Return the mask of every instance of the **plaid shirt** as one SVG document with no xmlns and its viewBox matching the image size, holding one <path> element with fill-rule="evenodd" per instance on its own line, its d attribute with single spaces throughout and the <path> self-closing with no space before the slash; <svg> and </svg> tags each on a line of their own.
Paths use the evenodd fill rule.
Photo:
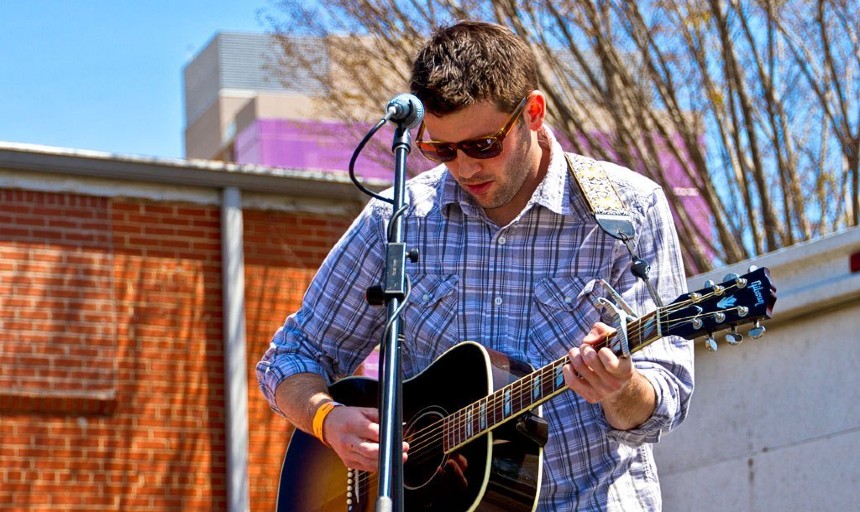
<svg viewBox="0 0 860 512">
<path fill-rule="evenodd" d="M 631 258 L 624 245 L 604 234 L 594 221 L 576 184 L 570 178 L 562 150 L 547 128 L 540 131 L 541 144 L 551 150 L 548 173 L 521 214 L 507 226 L 497 227 L 458 185 L 442 165 L 420 175 L 407 183 L 408 211 L 403 225 L 407 247 L 420 249 L 420 262 L 406 265 L 412 288 L 404 314 L 403 370 L 407 378 L 421 371 L 460 340 L 471 340 L 539 368 L 563 356 L 570 347 L 578 345 L 594 323 L 603 319 L 590 301 L 606 293 L 597 281 L 605 278 L 640 315 L 656 308 L 644 284 L 631 274 Z M 542 406 L 551 432 L 544 451 L 544 469 L 539 510 L 553 511 L 660 510 L 660 491 L 650 444 L 683 422 L 693 387 L 693 343 L 669 336 L 632 355 L 636 368 L 655 386 L 657 401 L 655 413 L 639 429 L 616 431 L 605 420 L 600 404 L 590 404 L 572 392 L 563 393 Z M 271 407 L 280 413 L 274 400 L 276 387 L 285 377 L 306 371 L 323 375 L 330 381 L 352 374 L 383 336 L 386 308 L 370 307 L 365 301 L 365 289 L 382 282 L 387 222 L 392 212 L 389 204 L 372 200 L 332 251 L 311 283 L 301 309 L 287 319 L 257 367 L 258 382 Z M 677 237 L 664 192 L 647 178 L 605 161 L 603 166 L 632 215 L 637 234 L 635 246 L 639 256 L 650 263 L 652 283 L 667 304 L 687 290 Z"/>
</svg>

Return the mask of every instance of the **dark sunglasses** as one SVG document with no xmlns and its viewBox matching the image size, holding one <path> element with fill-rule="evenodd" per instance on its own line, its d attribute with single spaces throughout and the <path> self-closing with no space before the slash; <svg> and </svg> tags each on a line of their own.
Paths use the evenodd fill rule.
<svg viewBox="0 0 860 512">
<path fill-rule="evenodd" d="M 480 159 L 486 159 L 498 156 L 503 151 L 503 141 L 523 111 L 528 99 L 526 95 L 500 130 L 494 134 L 465 140 L 458 142 L 442 142 L 429 140 L 425 141 L 421 140 L 425 127 L 423 120 L 417 134 L 415 144 L 424 156 L 431 160 L 439 162 L 449 162 L 456 159 L 458 149 L 471 158 Z"/>
</svg>

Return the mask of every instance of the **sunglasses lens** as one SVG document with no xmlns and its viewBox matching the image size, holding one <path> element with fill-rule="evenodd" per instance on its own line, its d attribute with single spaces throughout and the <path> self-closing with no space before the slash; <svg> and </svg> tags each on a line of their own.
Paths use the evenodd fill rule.
<svg viewBox="0 0 860 512">
<path fill-rule="evenodd" d="M 496 137 L 487 137 L 485 138 L 475 139 L 464 141 L 459 144 L 460 149 L 467 155 L 472 158 L 481 159 L 491 158 L 497 156 L 501 153 L 503 146 L 502 142 Z"/>
<path fill-rule="evenodd" d="M 417 146 L 424 156 L 429 159 L 440 162 L 447 162 L 456 159 L 457 149 L 453 144 L 444 143 L 422 142 L 417 142 Z"/>
<path fill-rule="evenodd" d="M 429 159 L 440 162 L 449 162 L 456 158 L 458 149 L 463 151 L 469 158 L 482 159 L 493 158 L 501 153 L 503 146 L 502 141 L 495 137 L 485 137 L 487 138 L 474 139 L 460 142 L 459 144 L 447 143 L 428 142 L 418 141 L 417 145 L 422 154 Z"/>
</svg>

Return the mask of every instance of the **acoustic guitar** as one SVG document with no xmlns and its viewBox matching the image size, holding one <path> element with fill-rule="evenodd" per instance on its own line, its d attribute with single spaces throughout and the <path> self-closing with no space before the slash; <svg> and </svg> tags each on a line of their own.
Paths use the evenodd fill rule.
<svg viewBox="0 0 860 512">
<path fill-rule="evenodd" d="M 406 511 L 456 512 L 471 511 L 494 512 L 532 511 L 536 507 L 542 472 L 542 448 L 547 439 L 546 424 L 540 417 L 540 405 L 568 389 L 561 372 L 568 359 L 566 355 L 537 370 L 473 342 L 462 342 L 444 353 L 423 372 L 403 382 L 403 438 L 410 443 L 409 457 L 403 468 L 404 504 Z M 743 338 L 736 327 L 746 324 L 754 324 L 748 335 L 758 339 L 765 331 L 759 320 L 770 318 L 777 295 L 766 267 L 678 297 L 674 302 L 639 318 L 621 318 L 622 326 L 616 335 L 605 342 L 618 356 L 627 356 L 670 334 L 691 339 L 707 334 L 706 347 L 716 349 L 713 333 L 731 328 L 725 339 L 735 345 Z M 310 435 L 296 429 L 290 440 L 281 474 L 277 504 L 277 512 L 373 512 L 378 488 L 376 474 L 346 468 L 335 452 Z M 335 400 L 350 406 L 378 407 L 378 381 L 358 376 L 339 380 L 329 388 Z M 617 313 L 628 314 L 616 307 Z"/>
</svg>

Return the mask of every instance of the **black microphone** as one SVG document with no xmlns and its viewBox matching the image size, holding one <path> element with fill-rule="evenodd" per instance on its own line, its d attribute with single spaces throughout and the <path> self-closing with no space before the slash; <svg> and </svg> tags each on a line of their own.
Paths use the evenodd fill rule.
<svg viewBox="0 0 860 512">
<path fill-rule="evenodd" d="M 415 128 L 422 122 L 424 115 L 424 107 L 421 101 L 415 96 L 411 94 L 405 93 L 392 98 L 386 107 L 387 111 L 385 118 L 396 122 L 403 125 L 408 129 Z"/>
</svg>

